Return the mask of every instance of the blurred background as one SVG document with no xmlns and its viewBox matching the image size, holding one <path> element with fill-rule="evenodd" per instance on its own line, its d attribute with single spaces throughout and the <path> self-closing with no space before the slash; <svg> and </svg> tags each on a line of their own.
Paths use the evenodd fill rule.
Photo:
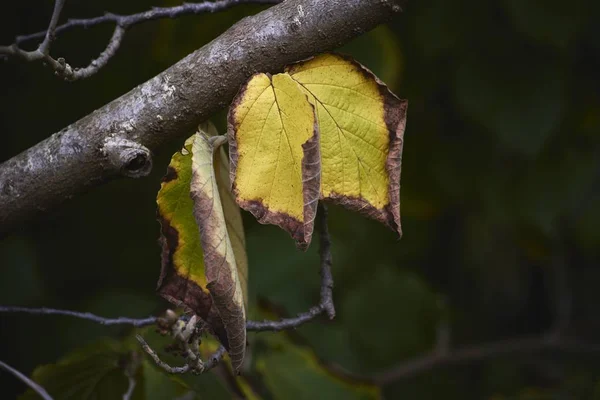
<svg viewBox="0 0 600 400">
<path fill-rule="evenodd" d="M 317 321 L 289 335 L 263 333 L 260 337 L 299 343 L 321 361 L 363 376 L 378 374 L 426 354 L 434 347 L 439 326 L 449 327 L 451 349 L 545 333 L 555 325 L 559 307 L 572 303 L 564 334 L 581 342 L 583 351 L 522 352 L 427 368 L 384 384 L 380 395 L 390 399 L 600 399 L 600 350 L 584 343 L 600 343 L 600 116 L 600 3 L 592 0 L 504 0 L 496 2 L 469 0 L 410 0 L 402 15 L 338 50 L 355 56 L 409 103 L 402 172 L 401 207 L 404 236 L 401 240 L 381 225 L 338 207 L 330 206 L 337 316 L 333 322 Z M 160 267 L 155 197 L 171 155 L 182 146 L 183 139 L 158 152 L 150 178 L 118 181 L 96 188 L 0 240 L 0 304 L 74 309 L 109 316 L 141 317 L 162 312 L 168 305 L 154 293 Z M 0 162 L 15 155 L 150 78 L 220 34 L 241 17 L 261 11 L 262 6 L 239 6 L 224 12 L 148 23 L 130 29 L 116 57 L 92 79 L 73 83 L 62 82 L 43 66 L 15 61 L 0 62 Z M 307 309 L 318 300 L 319 283 L 316 245 L 306 253 L 297 252 L 291 239 L 276 227 L 259 225 L 248 213 L 244 213 L 250 269 L 251 316 L 259 303 L 290 316 Z M 130 331 L 63 317 L 0 315 L 0 359 L 29 375 L 38 365 L 55 363 L 69 353 L 107 337 L 124 338 Z M 272 354 L 258 361 L 250 382 L 264 388 L 263 398 L 351 398 L 341 395 L 319 396 L 321 381 L 295 373 L 297 389 L 284 375 L 289 360 Z M 54 2 L 31 0 L 3 2 L 0 15 L 0 44 L 11 44 L 15 35 L 45 30 Z M 113 29 L 109 25 L 62 34 L 51 49 L 54 57 L 63 56 L 74 66 L 84 66 L 104 49 Z M 124 14 L 180 3 L 173 0 L 88 1 L 68 0 L 62 17 L 94 17 L 106 11 Z M 109 375 L 93 378 L 96 386 L 77 398 L 110 398 L 110 385 L 123 385 L 123 375 L 111 380 Z M 15 399 L 26 387 L 5 372 L 0 372 L 0 398 Z M 231 398 L 232 394 L 206 384 L 201 398 Z M 165 388 L 158 373 L 149 371 L 145 381 Z M 171 398 L 146 385 L 146 398 Z M 212 118 L 221 131 L 226 127 L 224 111 Z"/>
</svg>

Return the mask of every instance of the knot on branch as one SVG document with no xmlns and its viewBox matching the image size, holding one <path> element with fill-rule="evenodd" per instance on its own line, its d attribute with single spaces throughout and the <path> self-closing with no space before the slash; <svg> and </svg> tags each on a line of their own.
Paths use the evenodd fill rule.
<svg viewBox="0 0 600 400">
<path fill-rule="evenodd" d="M 152 168 L 152 155 L 149 149 L 139 143 L 123 138 L 108 138 L 104 144 L 103 151 L 112 167 L 121 174 L 128 177 L 135 178 L 143 177 L 148 175 Z"/>
</svg>

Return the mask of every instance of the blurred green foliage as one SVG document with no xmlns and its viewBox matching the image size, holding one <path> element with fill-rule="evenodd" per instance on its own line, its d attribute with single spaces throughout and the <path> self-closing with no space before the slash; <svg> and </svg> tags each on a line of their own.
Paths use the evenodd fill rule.
<svg viewBox="0 0 600 400">
<path fill-rule="evenodd" d="M 434 345 L 436 327 L 442 319 L 450 323 L 453 344 L 462 345 L 543 332 L 554 320 L 556 265 L 563 266 L 574 298 L 569 332 L 592 341 L 600 336 L 599 302 L 600 262 L 600 3 L 592 0 L 558 1 L 526 1 L 424 0 L 407 2 L 403 15 L 339 49 L 351 54 L 385 80 L 398 95 L 409 100 L 408 124 L 405 136 L 401 195 L 404 237 L 399 241 L 381 225 L 334 206 L 330 210 L 330 227 L 333 238 L 336 320 L 311 323 L 284 339 L 275 334 L 250 335 L 251 352 L 268 355 L 257 361 L 259 379 L 284 399 L 286 379 L 302 375 L 301 354 L 288 358 L 257 339 L 287 340 L 311 347 L 320 361 L 337 364 L 355 373 L 372 374 L 425 353 Z M 173 143 L 156 155 L 152 176 L 143 180 L 115 181 L 78 198 L 0 241 L 0 303 L 85 310 L 108 316 L 145 316 L 168 307 L 154 292 L 160 266 L 154 199 L 170 157 L 183 143 Z M 18 62 L 0 62 L 0 160 L 5 160 L 143 82 L 220 34 L 241 17 L 260 11 L 262 6 L 242 6 L 222 13 L 148 23 L 131 29 L 116 57 L 95 78 L 71 84 L 59 81 L 45 68 Z M 558 355 L 492 358 L 454 368 L 439 368 L 384 386 L 385 398 L 430 399 L 600 399 L 600 369 L 592 357 Z M 262 299 L 292 316 L 317 302 L 319 286 L 316 246 L 300 254 L 285 233 L 273 227 L 261 226 L 245 213 L 250 269 L 251 317 Z M 90 356 L 101 354 L 114 361 L 131 350 L 103 351 L 108 336 L 120 344 L 131 332 L 62 317 L 0 316 L 0 358 L 28 374 L 41 365 L 75 357 L 66 355 L 86 345 Z M 216 390 L 202 398 L 229 398 L 221 381 L 211 374 L 179 383 L 166 379 L 145 359 L 135 398 L 172 398 L 190 390 Z M 1 6 L 0 43 L 10 43 L 15 34 L 33 32 L 45 27 L 53 2 L 9 2 Z M 102 50 L 111 32 L 108 26 L 64 34 L 52 50 L 76 66 L 85 64 Z M 65 17 L 96 16 L 107 10 L 125 14 L 177 1 L 67 1 Z M 25 388 L 8 374 L 0 373 L 3 398 L 16 398 Z M 111 360 L 114 376 L 105 393 L 123 393 L 128 381 Z M 37 368 L 33 377 L 49 380 L 57 370 Z M 222 132 L 226 126 L 223 111 L 212 118 Z M 91 367 L 68 365 L 60 368 L 91 371 Z"/>
</svg>

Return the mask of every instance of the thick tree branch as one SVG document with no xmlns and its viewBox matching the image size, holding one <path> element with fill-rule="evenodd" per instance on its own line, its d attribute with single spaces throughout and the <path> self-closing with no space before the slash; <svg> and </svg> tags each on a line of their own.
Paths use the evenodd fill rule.
<svg viewBox="0 0 600 400">
<path fill-rule="evenodd" d="M 52 208 L 77 194 L 122 174 L 123 166 L 116 166 L 108 160 L 105 150 L 106 141 L 113 138 L 124 138 L 155 152 L 168 142 L 189 135 L 198 124 L 229 103 L 241 85 L 255 72 L 276 72 L 287 64 L 337 47 L 354 37 L 388 20 L 400 10 L 401 0 L 287 0 L 256 15 L 243 19 L 215 40 L 185 58 L 157 76 L 22 153 L 0 165 L 0 234 L 38 213 Z"/>
<path fill-rule="evenodd" d="M 5 370 L 9 372 L 24 383 L 38 394 L 42 399 L 47 400 L 54 400 L 43 387 L 36 383 L 26 376 L 20 372 L 4 362 L 0 361 L 0 368 Z"/>
</svg>

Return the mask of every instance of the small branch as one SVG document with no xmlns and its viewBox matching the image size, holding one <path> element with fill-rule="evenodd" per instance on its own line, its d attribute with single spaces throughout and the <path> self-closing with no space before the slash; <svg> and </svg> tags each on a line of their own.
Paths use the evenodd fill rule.
<svg viewBox="0 0 600 400">
<path fill-rule="evenodd" d="M 321 299 L 320 303 L 330 319 L 334 318 L 336 314 L 333 299 L 333 291 L 334 283 L 331 269 L 332 265 L 331 244 L 331 238 L 329 233 L 327 220 L 328 216 L 326 207 L 323 203 L 319 203 L 317 221 L 317 229 L 319 230 L 320 240 L 320 246 L 319 250 L 321 263 L 321 267 L 320 271 L 321 277 L 321 286 L 320 295 Z"/>
<path fill-rule="evenodd" d="M 53 13 L 50 21 L 49 26 L 45 34 L 45 37 L 43 41 L 40 45 L 38 49 L 43 55 L 48 55 L 51 43 L 55 39 L 56 29 L 61 12 L 66 0 L 55 0 Z"/>
<path fill-rule="evenodd" d="M 153 359 L 157 366 L 161 368 L 167 372 L 171 374 L 183 374 L 188 372 L 191 368 L 189 364 L 187 364 L 181 367 L 172 367 L 160 359 L 157 354 L 140 335 L 136 335 L 136 338 L 145 352 Z"/>
<path fill-rule="evenodd" d="M 73 81 L 87 78 L 93 75 L 106 65 L 111 58 L 116 54 L 124 37 L 126 29 L 122 25 L 117 25 L 107 46 L 103 52 L 87 66 L 83 68 L 73 70 L 69 68 L 69 73 L 64 73 L 60 74 L 65 80 Z"/>
<path fill-rule="evenodd" d="M 20 372 L 4 362 L 0 361 L 0 368 L 1 368 L 9 372 L 28 386 L 38 394 L 45 400 L 54 400 L 43 387 L 36 383 L 26 376 Z"/>
<path fill-rule="evenodd" d="M 156 324 L 158 317 L 151 317 L 140 319 L 135 319 L 123 317 L 113 318 L 106 318 L 98 316 L 88 312 L 79 312 L 67 310 L 62 310 L 47 308 L 31 308 L 14 306 L 0 306 L 0 313 L 23 313 L 39 315 L 56 315 L 69 316 L 96 322 L 100 324 L 108 326 L 117 325 L 131 325 L 135 327 L 142 327 Z"/>
<path fill-rule="evenodd" d="M 321 280 L 320 301 L 318 305 L 313 307 L 306 312 L 299 314 L 293 318 L 287 318 L 276 321 L 248 321 L 246 326 L 248 331 L 279 331 L 296 328 L 303 324 L 312 320 L 325 312 L 331 320 L 335 317 L 335 309 L 332 296 L 333 283 L 333 279 L 331 271 L 332 262 L 331 251 L 331 239 L 328 231 L 327 222 L 327 210 L 325 204 L 319 203 L 317 218 L 317 227 L 320 237 L 320 246 L 319 250 L 321 263 Z"/>
<path fill-rule="evenodd" d="M 135 389 L 136 385 L 136 381 L 134 377 L 130 375 L 127 375 L 128 381 L 128 386 L 127 390 L 123 395 L 122 399 L 125 400 L 131 400 L 131 398 Z"/>
<path fill-rule="evenodd" d="M 213 2 L 206 1 L 199 3 L 185 3 L 181 5 L 172 7 L 154 7 L 150 10 L 130 15 L 122 15 L 111 13 L 106 13 L 102 16 L 98 17 L 81 19 L 70 19 L 64 24 L 56 28 L 56 35 L 80 27 L 86 29 L 95 26 L 108 23 L 114 23 L 122 26 L 126 28 L 145 22 L 167 18 L 175 18 L 186 15 L 196 15 L 204 13 L 213 13 L 221 11 L 236 5 L 247 4 L 263 4 L 267 5 L 280 3 L 283 0 L 221 0 Z M 24 42 L 44 37 L 47 31 L 41 31 L 32 34 L 16 36 L 16 44 L 21 44 Z"/>
<path fill-rule="evenodd" d="M 208 361 L 205 364 L 205 370 L 209 370 L 216 367 L 222 359 L 226 351 L 224 347 L 222 346 L 221 345 L 213 355 L 209 357 Z"/>
<path fill-rule="evenodd" d="M 441 353 L 435 351 L 427 355 L 409 361 L 403 362 L 387 371 L 374 376 L 370 379 L 380 385 L 386 385 L 402 379 L 406 379 L 437 368 L 446 367 L 495 358 L 516 353 L 527 354 L 548 351 L 557 351 L 566 353 L 585 354 L 600 354 L 600 344 L 594 344 L 582 342 L 575 340 L 556 340 L 551 334 L 542 336 L 519 338 L 461 348 Z"/>
<path fill-rule="evenodd" d="M 126 391 L 122 396 L 122 400 L 131 400 L 134 391 L 137 384 L 135 377 L 137 372 L 140 367 L 141 363 L 141 355 L 135 351 L 130 352 L 130 357 L 124 369 L 124 374 L 128 380 L 128 387 Z"/>
<path fill-rule="evenodd" d="M 28 35 L 17 36 L 14 44 L 9 46 L 0 46 L 0 56 L 10 56 L 20 58 L 26 61 L 43 61 L 51 67 L 56 75 L 68 81 L 73 81 L 87 78 L 98 72 L 116 53 L 122 41 L 126 31 L 130 27 L 145 22 L 165 18 L 174 18 L 184 15 L 200 14 L 208 12 L 213 13 L 240 4 L 277 4 L 283 0 L 221 0 L 214 2 L 207 1 L 200 3 L 185 3 L 179 6 L 169 7 L 155 7 L 150 10 L 130 15 L 121 15 L 109 13 L 99 17 L 84 19 L 71 19 L 57 28 L 58 18 L 66 0 L 56 0 L 50 24 L 47 30 Z M 115 30 L 105 50 L 87 66 L 79 69 L 71 67 L 63 58 L 54 59 L 49 54 L 50 45 L 56 35 L 76 27 L 87 28 L 105 23 L 115 23 Z M 20 43 L 44 37 L 45 38 L 36 51 L 25 51 L 19 48 Z"/>
</svg>

